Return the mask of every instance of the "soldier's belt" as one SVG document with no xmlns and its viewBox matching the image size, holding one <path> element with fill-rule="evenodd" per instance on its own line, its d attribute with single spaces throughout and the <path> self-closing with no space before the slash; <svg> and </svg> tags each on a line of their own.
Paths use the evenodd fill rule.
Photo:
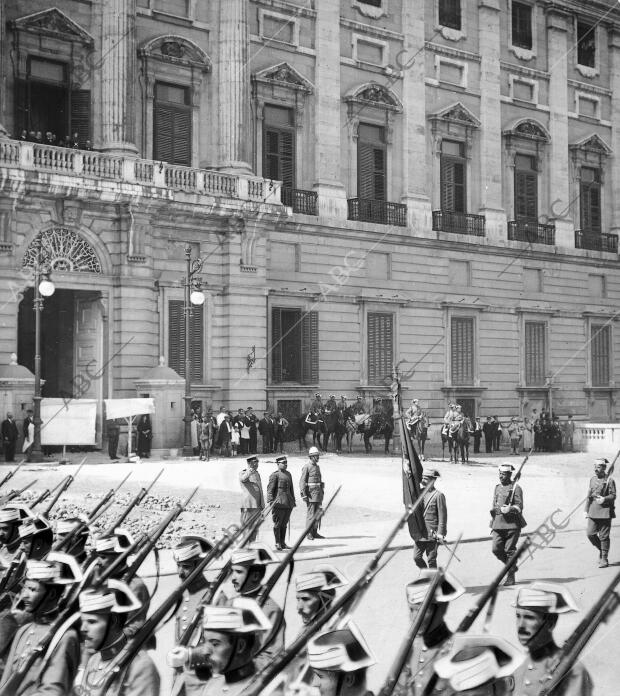
<svg viewBox="0 0 620 696">
<path fill-rule="evenodd" d="M 324 484 L 320 483 L 310 483 L 309 482 L 308 487 L 314 487 L 321 486 Z"/>
</svg>

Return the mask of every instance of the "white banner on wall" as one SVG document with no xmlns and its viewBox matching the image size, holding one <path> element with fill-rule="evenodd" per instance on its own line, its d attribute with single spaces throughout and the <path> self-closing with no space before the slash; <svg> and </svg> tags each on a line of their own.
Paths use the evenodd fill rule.
<svg viewBox="0 0 620 696">
<path fill-rule="evenodd" d="M 97 399 L 80 399 L 42 398 L 41 403 L 41 445 L 96 445 L 96 429 Z"/>
<path fill-rule="evenodd" d="M 150 414 L 155 412 L 155 407 L 153 398 L 129 398 L 125 399 L 105 399 L 106 413 L 106 419 L 127 418 L 142 414 Z"/>
</svg>

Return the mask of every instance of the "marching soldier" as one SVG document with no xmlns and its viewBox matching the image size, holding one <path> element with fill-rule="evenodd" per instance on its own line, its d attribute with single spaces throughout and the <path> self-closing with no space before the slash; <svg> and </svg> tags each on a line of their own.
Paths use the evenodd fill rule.
<svg viewBox="0 0 620 696">
<path fill-rule="evenodd" d="M 413 644 L 409 661 L 401 675 L 393 696 L 420 696 L 426 693 L 427 686 L 433 679 L 433 665 L 440 658 L 448 654 L 453 642 L 453 636 L 444 619 L 450 602 L 463 595 L 466 591 L 456 578 L 447 572 L 443 581 L 436 591 L 431 604 Z M 406 585 L 407 600 L 413 620 L 425 598 L 436 571 L 424 569 L 417 580 Z"/>
<path fill-rule="evenodd" d="M 0 688 L 25 666 L 26 662 L 50 629 L 50 624 L 57 618 L 62 598 L 67 586 L 81 581 L 82 574 L 74 558 L 66 554 L 51 552 L 46 560 L 28 560 L 25 581 L 20 596 L 20 603 L 32 616 L 32 621 L 21 626 L 17 632 L 11 646 L 0 684 Z M 80 660 L 79 640 L 75 629 L 70 627 L 61 635 L 57 636 L 56 644 L 51 654 L 38 655 L 31 668 L 24 676 L 19 685 L 14 691 L 15 696 L 35 694 L 47 694 L 61 696 L 70 693 Z"/>
<path fill-rule="evenodd" d="M 336 590 L 345 586 L 349 583 L 344 575 L 334 567 L 328 564 L 323 564 L 313 567 L 309 572 L 296 576 L 296 594 L 297 612 L 300 616 L 304 626 L 310 625 L 331 606 L 335 597 Z"/>
<path fill-rule="evenodd" d="M 319 464 L 320 453 L 317 447 L 311 447 L 308 452 L 310 461 L 303 466 L 300 481 L 300 493 L 307 506 L 307 512 L 306 523 L 308 525 L 319 510 L 320 510 L 324 495 L 324 485 Z M 319 533 L 318 530 L 320 524 L 319 520 L 311 529 L 307 536 L 308 540 L 321 539 L 326 538 Z"/>
<path fill-rule="evenodd" d="M 579 611 L 575 601 L 567 589 L 556 583 L 540 582 L 533 582 L 529 586 L 519 589 L 515 600 L 518 640 L 528 651 L 528 660 L 515 675 L 516 686 L 515 693 L 521 696 L 536 696 L 556 663 L 556 656 L 559 650 L 554 640 L 553 632 L 560 614 Z M 578 662 L 564 681 L 562 696 L 591 696 L 593 687 L 589 672 Z"/>
<path fill-rule="evenodd" d="M 85 648 L 89 655 L 85 666 L 79 670 L 74 682 L 74 693 L 93 696 L 160 696 L 160 675 L 147 650 L 141 649 L 126 668 L 122 670 L 122 676 L 114 682 L 112 688 L 103 692 L 103 685 L 113 665 L 113 660 L 126 645 L 127 639 L 123 631 L 127 615 L 140 609 L 140 602 L 125 583 L 115 580 L 109 580 L 107 588 L 83 591 L 79 597 L 80 623 Z"/>
<path fill-rule="evenodd" d="M 615 482 L 606 473 L 606 468 L 609 462 L 606 458 L 595 459 L 595 475 L 590 479 L 584 514 L 587 520 L 587 534 L 589 541 L 599 550 L 599 569 L 608 567 L 608 558 L 610 543 L 611 520 L 615 517 L 615 509 L 616 489 Z"/>
<path fill-rule="evenodd" d="M 524 656 L 520 651 L 502 638 L 488 634 L 482 635 L 458 634 L 455 638 L 450 654 L 437 660 L 434 667 L 438 680 L 436 687 L 430 692 L 429 696 L 452 696 L 457 693 L 466 696 L 522 696 L 519 691 L 513 691 L 514 680 L 511 675 L 524 662 Z"/>
<path fill-rule="evenodd" d="M 267 617 L 255 601 L 245 598 L 235 598 L 231 607 L 206 605 L 203 617 L 203 632 L 201 644 L 194 648 L 178 648 L 174 662 L 169 666 L 193 668 L 199 667 L 210 669 L 212 676 L 204 686 L 200 696 L 237 696 L 242 693 L 257 670 L 257 666 L 253 659 L 261 634 L 271 631 L 272 627 Z"/>
<path fill-rule="evenodd" d="M 242 527 L 258 510 L 264 509 L 264 497 L 261 477 L 258 471 L 259 460 L 257 456 L 252 456 L 247 458 L 247 467 L 239 473 L 239 478 L 241 486 L 244 493 L 244 497 L 241 504 L 241 518 L 240 523 Z M 255 540 L 259 529 L 256 529 L 248 540 L 250 542 Z"/>
<path fill-rule="evenodd" d="M 275 546 L 277 550 L 284 550 L 289 548 L 285 542 L 286 532 L 292 510 L 296 503 L 294 493 L 294 488 L 291 474 L 287 470 L 287 456 L 279 456 L 276 460 L 278 468 L 269 478 L 267 489 L 267 505 L 274 503 L 272 510 L 272 516 L 274 527 Z"/>
<path fill-rule="evenodd" d="M 98 567 L 96 572 L 100 573 L 113 564 L 123 551 L 134 544 L 130 534 L 123 529 L 117 528 L 111 536 L 99 538 L 95 542 L 94 548 L 97 558 Z M 130 613 L 127 617 L 124 626 L 124 632 L 127 638 L 132 638 L 144 622 L 147 616 L 150 604 L 150 598 L 148 590 L 143 580 L 137 574 L 129 581 L 129 586 L 140 602 L 140 608 Z M 122 562 L 116 569 L 111 577 L 120 581 L 128 569 L 126 562 Z"/>
<path fill-rule="evenodd" d="M 20 542 L 18 529 L 22 521 L 22 516 L 19 509 L 14 507 L 5 507 L 0 510 L 0 564 L 5 567 L 9 566 L 14 557 L 19 551 Z"/>
<path fill-rule="evenodd" d="M 65 552 L 73 556 L 82 567 L 87 558 L 87 554 L 85 548 L 90 532 L 86 527 L 83 531 L 74 537 L 70 548 L 65 549 Z M 58 519 L 56 527 L 56 541 L 62 541 L 78 525 L 82 524 L 83 520 L 77 517 Z"/>
<path fill-rule="evenodd" d="M 54 536 L 53 532 L 47 521 L 41 515 L 33 518 L 23 520 L 22 524 L 18 527 L 18 533 L 20 541 L 20 549 L 27 559 L 40 560 L 47 556 L 52 547 Z"/>
<path fill-rule="evenodd" d="M 422 493 L 424 498 L 424 505 L 423 512 L 426 528 L 429 534 L 428 538 L 416 540 L 415 544 L 414 561 L 419 568 L 437 568 L 437 556 L 439 543 L 444 541 L 447 531 L 447 509 L 445 495 L 435 488 L 435 483 L 440 474 L 437 469 L 425 469 L 423 473 L 421 484 Z M 428 566 L 424 559 L 424 554 L 427 554 Z"/>
<path fill-rule="evenodd" d="M 516 483 L 512 483 L 512 473 L 515 469 L 509 462 L 499 465 L 499 481 L 494 490 L 491 510 L 492 552 L 502 564 L 507 563 L 515 553 L 522 526 L 523 494 L 521 487 Z M 505 585 L 514 585 L 516 570 L 512 570 L 506 577 Z"/>
</svg>

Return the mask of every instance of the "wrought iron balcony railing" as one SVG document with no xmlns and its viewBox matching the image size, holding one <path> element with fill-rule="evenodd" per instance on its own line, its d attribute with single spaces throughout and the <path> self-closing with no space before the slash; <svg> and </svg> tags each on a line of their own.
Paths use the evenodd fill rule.
<svg viewBox="0 0 620 696">
<path fill-rule="evenodd" d="M 294 213 L 297 213 L 316 216 L 318 213 L 318 194 L 313 191 L 292 188 L 283 186 L 281 190 L 282 204 L 288 207 L 291 207 Z"/>
<path fill-rule="evenodd" d="M 477 236 L 485 236 L 485 217 L 480 215 L 456 212 L 452 211 L 437 210 L 432 213 L 433 230 L 461 234 L 465 234 Z"/>
<path fill-rule="evenodd" d="M 518 220 L 520 221 L 508 221 L 508 240 L 551 245 L 555 245 L 555 226 L 552 224 L 542 224 L 535 220 L 529 221 Z"/>
<path fill-rule="evenodd" d="M 593 232 L 585 230 L 575 230 L 575 248 L 616 253 L 618 252 L 618 235 L 607 233 Z"/>
<path fill-rule="evenodd" d="M 348 219 L 351 220 L 369 222 L 399 226 L 407 226 L 407 205 L 378 200 L 362 198 L 353 198 L 347 200 L 348 206 Z"/>
</svg>

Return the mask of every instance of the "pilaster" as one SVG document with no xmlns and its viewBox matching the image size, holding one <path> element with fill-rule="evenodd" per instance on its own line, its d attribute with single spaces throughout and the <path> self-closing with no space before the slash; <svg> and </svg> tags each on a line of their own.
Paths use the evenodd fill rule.
<svg viewBox="0 0 620 696">
<path fill-rule="evenodd" d="M 611 121 L 612 125 L 611 146 L 614 155 L 611 159 L 611 225 L 610 232 L 617 234 L 620 233 L 620 30 L 614 30 L 609 31 L 609 66 L 612 112 Z"/>
<path fill-rule="evenodd" d="M 250 152 L 248 56 L 249 35 L 247 9 L 249 3 L 245 0 L 227 0 L 220 3 L 218 60 L 219 64 L 219 94 L 220 98 L 218 106 L 219 142 L 219 166 L 223 171 L 231 173 L 251 173 Z"/>
<path fill-rule="evenodd" d="M 5 8 L 4 9 L 5 0 L 0 0 L 0 75 L 5 76 L 5 61 L 4 57 L 5 53 L 6 31 Z M 5 101 L 6 91 L 5 80 L 3 79 L 0 85 L 0 140 L 7 139 L 9 137 L 8 133 L 2 124 L 2 121 L 5 115 Z"/>
<path fill-rule="evenodd" d="M 319 214 L 323 216 L 347 218 L 346 192 L 340 178 L 341 172 L 341 93 L 340 70 L 340 2 L 318 2 L 317 7 L 316 25 L 315 112 L 314 126 L 315 134 L 315 170 L 317 179 L 314 188 L 319 194 Z"/>
</svg>

